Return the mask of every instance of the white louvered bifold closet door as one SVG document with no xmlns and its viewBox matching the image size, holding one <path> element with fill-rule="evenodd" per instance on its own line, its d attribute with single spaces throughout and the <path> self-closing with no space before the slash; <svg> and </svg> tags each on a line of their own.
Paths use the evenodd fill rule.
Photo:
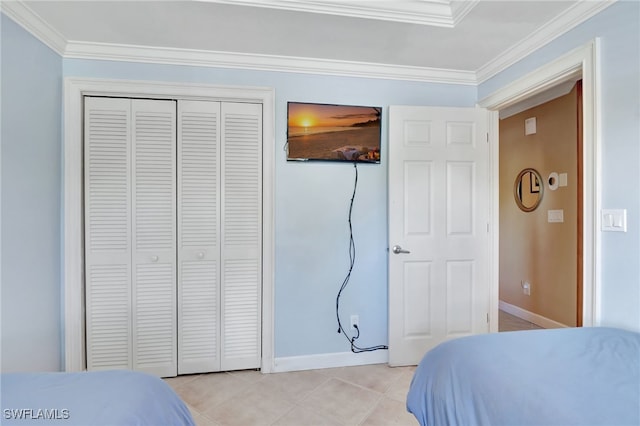
<svg viewBox="0 0 640 426">
<path fill-rule="evenodd" d="M 216 371 L 220 371 L 220 268 L 220 244 L 219 240 L 220 220 L 220 102 L 179 101 L 178 106 L 178 294 L 178 374 L 187 374 Z"/>
<path fill-rule="evenodd" d="M 149 100 L 88 97 L 85 101 L 85 244 L 87 369 L 134 369 L 164 377 L 204 372 L 259 368 L 261 361 L 262 247 L 262 104 L 226 102 Z"/>
<path fill-rule="evenodd" d="M 175 101 L 157 101 L 86 97 L 85 102 L 85 256 L 87 370 L 126 368 L 148 372 L 160 376 L 175 376 L 177 371 L 176 334 L 176 210 L 175 206 L 176 106 Z"/>
<path fill-rule="evenodd" d="M 132 138 L 132 189 L 133 279 L 132 285 L 133 349 L 133 369 L 164 377 L 177 375 L 176 252 L 176 102 L 160 100 L 132 100 L 133 133 Z"/>
<path fill-rule="evenodd" d="M 221 369 L 228 370 L 259 368 L 261 357 L 261 289 L 262 199 L 262 104 L 223 103 L 221 107 L 222 118 L 221 195 L 221 285 Z"/>
<path fill-rule="evenodd" d="M 132 367 L 131 279 L 131 172 L 130 168 L 131 160 L 131 102 L 127 99 L 85 98 L 84 129 L 85 274 L 87 370 L 127 369 Z"/>
</svg>

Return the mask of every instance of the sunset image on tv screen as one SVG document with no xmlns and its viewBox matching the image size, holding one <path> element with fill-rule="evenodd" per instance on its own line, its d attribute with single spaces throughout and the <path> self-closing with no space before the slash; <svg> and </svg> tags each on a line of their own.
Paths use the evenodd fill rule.
<svg viewBox="0 0 640 426">
<path fill-rule="evenodd" d="M 288 102 L 288 129 L 287 136 L 289 160 L 314 160 L 376 162 L 380 162 L 380 143 L 381 117 L 382 107 L 351 106 Z"/>
</svg>

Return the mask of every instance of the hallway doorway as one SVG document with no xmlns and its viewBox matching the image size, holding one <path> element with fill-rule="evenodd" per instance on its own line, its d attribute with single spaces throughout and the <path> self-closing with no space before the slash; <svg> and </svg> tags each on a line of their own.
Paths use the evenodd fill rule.
<svg viewBox="0 0 640 426">
<path fill-rule="evenodd" d="M 581 325 L 582 261 L 582 199 L 580 190 L 582 182 L 582 107 L 582 81 L 572 79 L 511 107 L 500 111 L 499 136 L 499 214 L 500 218 L 499 281 L 499 306 L 501 310 L 544 328 L 573 327 Z"/>
</svg>

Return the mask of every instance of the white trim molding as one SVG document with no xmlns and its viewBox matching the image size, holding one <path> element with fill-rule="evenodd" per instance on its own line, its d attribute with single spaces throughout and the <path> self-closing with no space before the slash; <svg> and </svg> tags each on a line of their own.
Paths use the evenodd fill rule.
<svg viewBox="0 0 640 426">
<path fill-rule="evenodd" d="M 63 56 L 67 42 L 64 36 L 44 20 L 30 8 L 21 1 L 0 1 L 0 11 L 17 23 L 34 36 L 61 56 Z"/>
<path fill-rule="evenodd" d="M 565 82 L 553 87 L 549 90 L 538 94 L 510 107 L 500 110 L 499 115 L 500 119 L 505 119 L 519 113 L 543 104 L 567 94 L 572 90 L 576 83 L 581 77 L 581 75 L 577 75 L 575 79 L 571 79 Z"/>
<path fill-rule="evenodd" d="M 496 111 L 489 111 L 487 127 L 489 147 L 488 160 L 489 173 L 487 185 L 489 189 L 489 216 L 488 259 L 489 263 L 488 268 L 489 290 L 489 332 L 499 332 L 499 309 L 498 305 L 499 297 L 499 272 L 500 268 L 499 259 L 499 240 L 500 236 L 499 215 L 499 187 L 497 183 L 494 179 L 493 173 L 499 169 L 499 113 Z"/>
<path fill-rule="evenodd" d="M 379 351 L 357 353 L 349 352 L 331 353 L 301 356 L 275 358 L 272 372 L 284 372 L 305 370 L 331 368 L 376 364 L 388 364 L 388 351 L 384 350 Z"/>
<path fill-rule="evenodd" d="M 65 58 L 122 61 L 221 68 L 225 68 L 327 75 L 441 83 L 472 85 L 476 84 L 475 72 L 467 71 L 361 62 L 313 58 L 227 52 L 142 46 L 70 41 L 65 49 Z"/>
<path fill-rule="evenodd" d="M 499 302 L 499 309 L 512 315 L 546 329 L 561 328 L 568 328 L 569 326 L 524 309 L 515 305 L 510 304 L 501 300 Z"/>
<path fill-rule="evenodd" d="M 480 84 L 501 72 L 509 67 L 572 29 L 613 4 L 618 0 L 600 0 L 598 1 L 581 1 L 577 2 L 567 10 L 544 25 L 519 43 L 513 46 L 503 53 L 477 70 L 475 74 L 477 83 Z"/>
<path fill-rule="evenodd" d="M 64 242 L 63 251 L 64 267 L 63 276 L 64 298 L 64 339 L 65 371 L 81 371 L 85 369 L 84 294 L 82 176 L 83 165 L 82 152 L 83 97 L 87 95 L 204 100 L 257 102 L 263 104 L 263 245 L 262 340 L 262 372 L 269 373 L 273 370 L 274 336 L 273 310 L 274 306 L 274 219 L 275 129 L 275 96 L 273 88 L 214 86 L 210 85 L 136 81 L 66 78 L 64 88 Z"/>
<path fill-rule="evenodd" d="M 307 12 L 351 17 L 381 20 L 453 28 L 476 6 L 479 0 L 468 0 L 461 2 L 449 0 L 415 0 L 411 2 L 404 1 L 386 2 L 366 0 L 352 1 L 336 1 L 300 0 L 294 1 L 284 0 L 198 0 L 198 1 L 280 9 L 301 12 Z"/>
<path fill-rule="evenodd" d="M 185 49 L 68 40 L 39 16 L 22 1 L 0 1 L 1 11 L 59 54 L 64 58 L 121 61 L 255 70 L 384 79 L 449 84 L 476 85 L 487 80 L 515 63 L 613 4 L 616 0 L 580 1 L 529 36 L 477 70 L 462 70 L 314 58 Z M 453 11 L 452 26 L 464 17 L 478 1 L 471 0 L 448 5 Z M 257 6 L 273 7 L 277 4 L 290 5 L 288 1 L 272 0 L 268 3 L 252 0 L 220 0 L 219 2 Z M 319 13 L 328 5 L 319 1 L 306 1 L 309 11 Z M 353 6 L 355 16 L 366 18 L 366 8 Z M 403 7 L 409 7 L 407 2 Z"/>
<path fill-rule="evenodd" d="M 583 185 L 581 189 L 583 198 L 583 248 L 583 326 L 598 326 L 601 321 L 601 247 L 600 235 L 601 183 L 601 129 L 599 51 L 599 39 L 595 40 L 568 53 L 554 61 L 535 70 L 479 101 L 479 106 L 495 111 L 506 108 L 555 86 L 578 76 L 582 77 L 583 99 Z M 492 187 L 498 187 L 498 177 L 499 173 L 497 153 L 493 152 Z M 499 207 L 493 199 L 494 211 L 498 211 Z"/>
</svg>

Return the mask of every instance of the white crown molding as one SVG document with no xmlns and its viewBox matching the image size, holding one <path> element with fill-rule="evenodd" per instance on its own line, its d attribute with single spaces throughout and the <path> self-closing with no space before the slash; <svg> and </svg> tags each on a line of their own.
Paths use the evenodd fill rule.
<svg viewBox="0 0 640 426">
<path fill-rule="evenodd" d="M 64 58 L 124 61 L 223 68 L 248 69 L 253 70 L 333 75 L 355 77 L 399 80 L 470 85 L 476 85 L 475 72 L 455 70 L 348 61 L 269 55 L 249 54 L 168 48 L 162 48 L 143 46 L 106 44 L 70 41 L 67 45 Z"/>
<path fill-rule="evenodd" d="M 581 1 L 542 27 L 529 37 L 506 51 L 476 71 L 456 70 L 374 63 L 269 55 L 153 47 L 72 41 L 67 41 L 64 37 L 21 1 L 0 1 L 0 11 L 5 14 L 59 54 L 65 58 L 91 59 L 215 67 L 312 74 L 318 74 L 450 84 L 477 85 L 489 79 L 611 5 L 618 0 Z M 480 0 L 470 0 L 469 2 L 453 3 L 454 19 L 460 20 Z M 224 3 L 265 5 L 278 3 L 287 4 L 292 2 L 281 0 L 267 0 L 260 2 L 253 0 L 198 0 Z M 321 6 L 326 4 L 318 1 L 302 0 L 297 4 Z"/>
<path fill-rule="evenodd" d="M 452 10 L 453 26 L 454 27 L 461 22 L 464 17 L 478 4 L 480 0 L 466 0 L 462 1 L 453 2 L 451 5 Z"/>
<path fill-rule="evenodd" d="M 257 7 L 261 7 L 303 12 L 318 13 L 369 19 L 373 19 L 452 28 L 459 23 L 470 10 L 478 4 L 479 0 L 469 0 L 462 2 L 454 2 L 450 0 L 415 0 L 411 2 L 403 1 L 390 1 L 382 2 L 374 0 L 343 1 L 329 0 L 325 1 L 309 0 L 196 0 L 199 1 Z"/>
<path fill-rule="evenodd" d="M 529 36 L 477 70 L 476 72 L 477 84 L 481 84 L 560 36 L 564 34 L 593 16 L 615 3 L 618 0 L 598 0 L 596 1 L 581 1 L 575 4 L 567 10 L 544 25 Z"/>
<path fill-rule="evenodd" d="M 65 38 L 56 30 L 46 22 L 38 15 L 21 1 L 0 1 L 0 11 L 24 28 L 42 42 L 57 53 L 62 56 L 67 42 Z"/>
</svg>

